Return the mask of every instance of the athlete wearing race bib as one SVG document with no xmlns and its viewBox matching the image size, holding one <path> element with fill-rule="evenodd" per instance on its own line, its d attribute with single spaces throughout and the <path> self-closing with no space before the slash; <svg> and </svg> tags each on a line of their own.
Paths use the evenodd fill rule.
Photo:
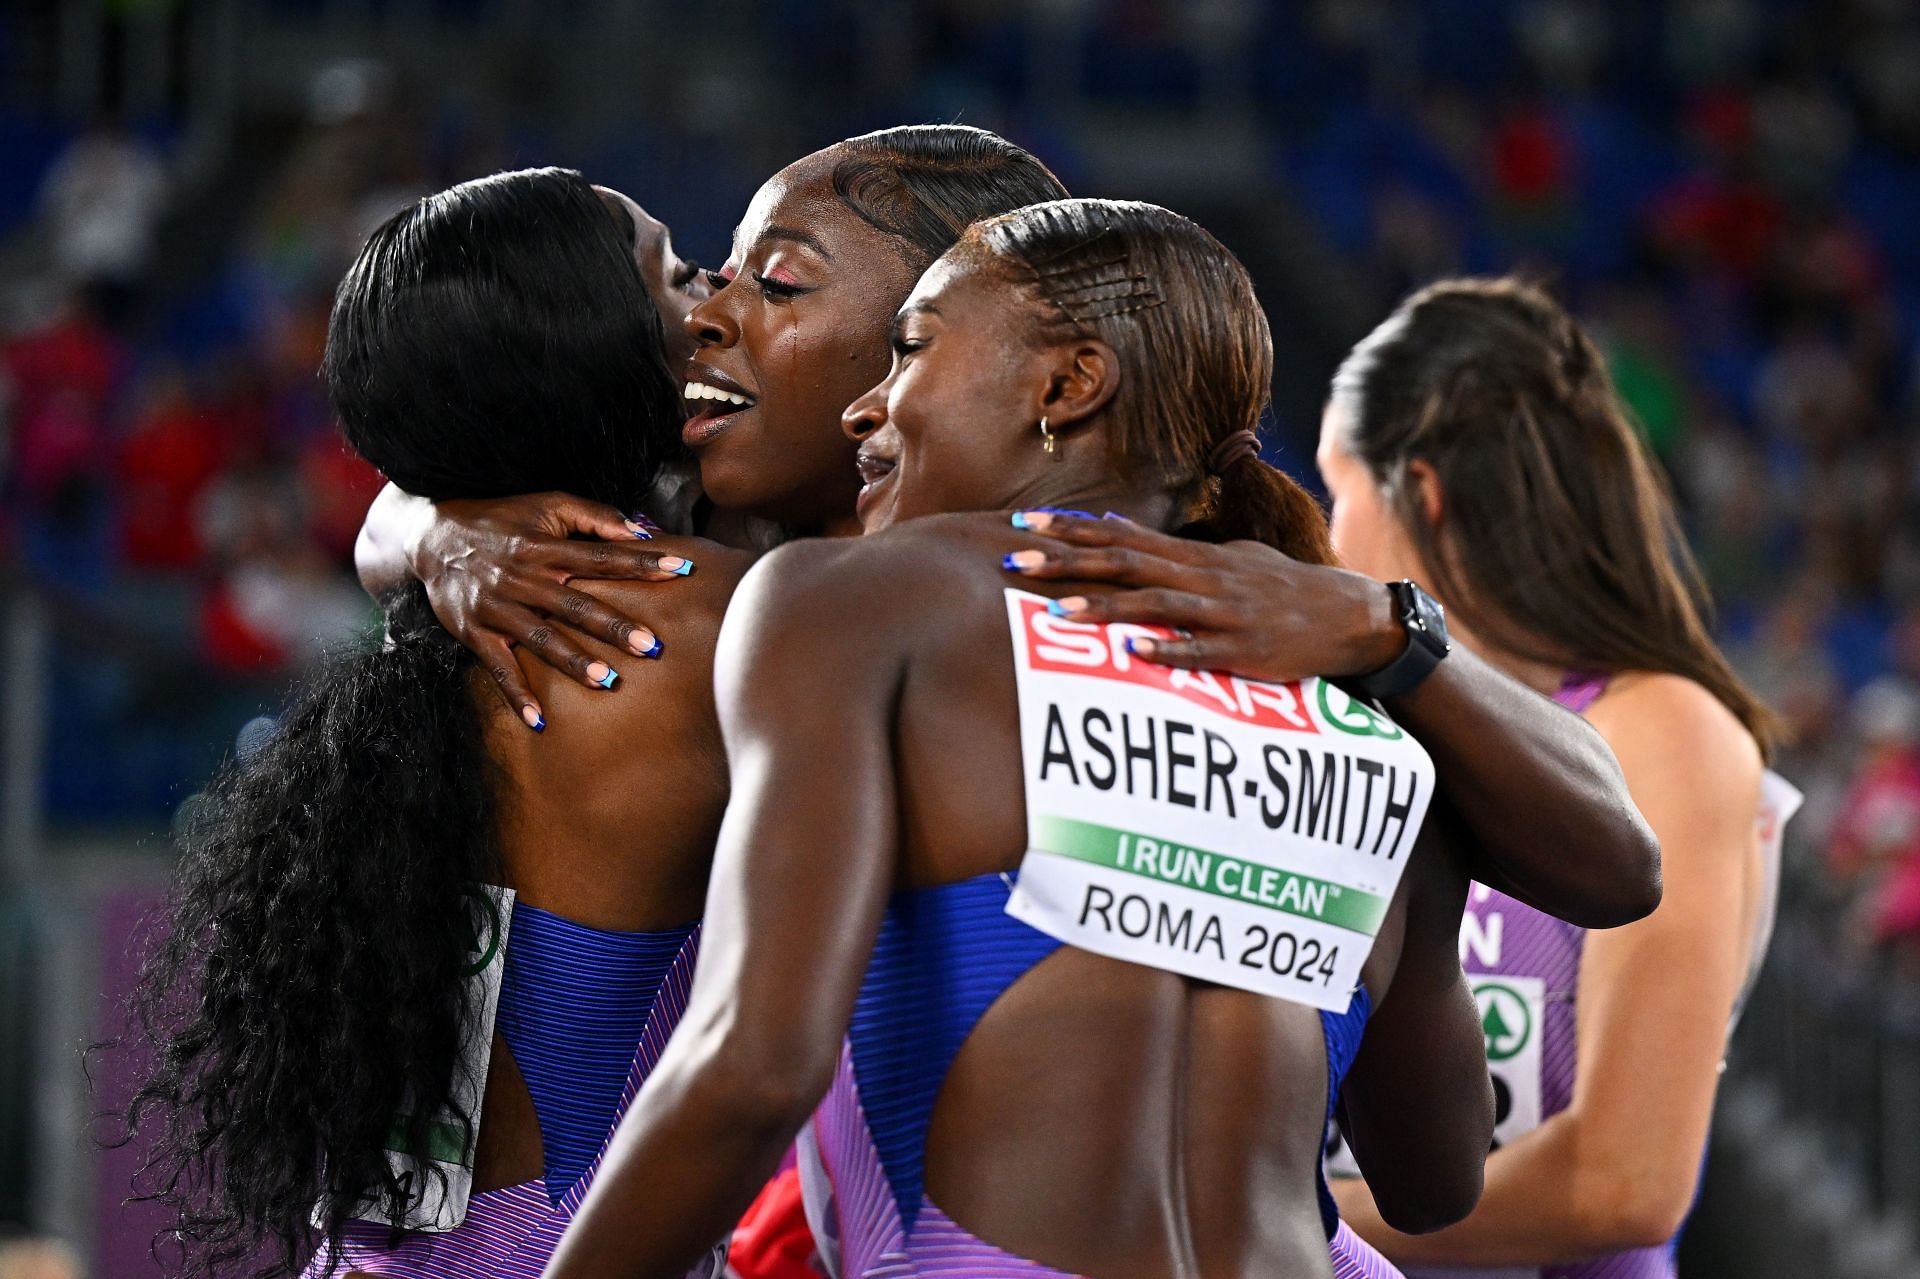
<svg viewBox="0 0 1920 1279">
<path fill-rule="evenodd" d="M 1666 892 L 1652 916 L 1616 929 L 1582 930 L 1482 884 L 1470 892 L 1459 947 L 1476 998 L 1498 1110 L 1484 1200 L 1463 1223 L 1417 1239 L 1382 1223 L 1363 1182 L 1337 1181 L 1334 1190 L 1355 1233 L 1413 1274 L 1602 1279 L 1672 1279 L 1674 1241 L 1695 1194 L 1722 1052 L 1769 933 L 1781 827 L 1795 800 L 1790 785 L 1762 774 L 1771 718 L 1714 649 L 1696 603 L 1698 582 L 1644 445 L 1619 408 L 1598 351 L 1565 313 L 1537 290 L 1509 281 L 1447 281 L 1416 294 L 1351 355 L 1334 381 L 1318 457 L 1334 499 L 1334 535 L 1349 563 L 1378 575 L 1415 574 L 1432 583 L 1461 642 L 1588 719 L 1615 750 L 1633 796 L 1662 842 Z"/>
<path fill-rule="evenodd" d="M 635 1103 L 549 1274 L 562 1277 L 671 1275 L 748 1200 L 816 1105 L 802 1154 L 822 1252 L 845 1279 L 884 1275 L 1148 1275 L 1214 1270 L 1327 1277 L 1334 1222 L 1318 1176 L 1319 1142 L 1337 1100 L 1396 1220 L 1416 1230 L 1453 1220 L 1473 1203 L 1492 1112 L 1479 1035 L 1454 948 L 1466 877 L 1427 804 L 1432 765 L 1385 717 L 1309 680 L 1287 688 L 1209 675 L 1151 688 L 1128 682 L 1127 631 L 1073 621 L 1073 597 L 1005 591 L 1008 508 L 1035 502 L 1115 512 L 1161 528 L 1204 522 L 1214 537 L 1256 537 L 1314 563 L 1328 560 L 1324 525 L 1307 495 L 1252 455 L 1272 354 L 1245 272 L 1194 224 L 1150 206 L 1066 200 L 980 223 L 923 278 L 897 319 L 894 373 L 847 411 L 848 432 L 862 441 L 864 539 L 784 546 L 748 576 L 723 641 L 718 685 L 735 787 L 712 882 L 700 970 L 682 1027 Z M 1429 1067 L 1417 1084 L 1394 1067 L 1417 1043 Z M 1177 389 L 1152 373 L 1179 364 L 1192 373 Z"/>
</svg>

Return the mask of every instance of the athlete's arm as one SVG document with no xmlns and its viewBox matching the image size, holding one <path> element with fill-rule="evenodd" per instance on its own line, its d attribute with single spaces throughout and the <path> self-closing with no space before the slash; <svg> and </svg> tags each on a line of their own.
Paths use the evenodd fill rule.
<svg viewBox="0 0 1920 1279">
<path fill-rule="evenodd" d="M 1645 917 L 1661 900 L 1659 846 L 1632 802 L 1620 769 L 1600 735 L 1577 717 L 1457 647 L 1426 681 L 1387 708 L 1429 750 L 1441 789 L 1473 835 L 1473 876 L 1561 919 L 1589 927 L 1611 927 Z M 1185 540 L 1119 520 L 1055 516 L 1035 530 L 1061 543 L 1022 573 L 1033 577 L 1109 583 L 1130 589 L 1090 598 L 1075 620 L 1138 622 L 1184 628 L 1192 636 L 1159 642 L 1143 657 L 1177 667 L 1224 669 L 1271 681 L 1366 674 L 1393 661 L 1407 643 L 1384 586 L 1352 571 L 1300 562 L 1252 541 L 1217 545 Z"/>
<path fill-rule="evenodd" d="M 1448 819 L 1436 803 L 1401 882 L 1406 924 L 1398 962 L 1389 985 L 1372 1017 L 1340 1095 L 1343 1126 L 1356 1161 L 1371 1179 L 1380 1213 L 1402 1231 L 1424 1234 L 1467 1217 L 1481 1194 L 1482 1170 L 1494 1125 L 1494 1104 L 1479 1017 L 1458 960 L 1457 937 L 1469 879 L 1447 833 Z"/>
<path fill-rule="evenodd" d="M 517 717 L 542 710 L 516 665 L 511 650 L 519 646 L 582 683 L 591 684 L 587 637 L 641 654 L 651 632 L 636 638 L 639 623 L 568 583 L 575 579 L 670 581 L 685 575 L 646 546 L 644 534 L 611 507 L 555 491 L 489 500 L 431 502 L 388 484 L 372 505 L 356 543 L 355 559 L 362 586 L 377 599 L 417 579 L 424 584 L 437 618 L 491 672 L 503 701 Z"/>
<path fill-rule="evenodd" d="M 899 628 L 866 624 L 856 645 L 847 620 L 882 621 L 889 611 L 880 591 L 836 567 L 848 549 L 814 542 L 784 548 L 748 573 L 723 625 L 716 665 L 716 691 L 734 782 L 710 884 L 698 966 L 687 1012 L 608 1148 L 603 1167 L 546 1271 L 548 1279 L 678 1278 L 739 1219 L 829 1085 L 894 873 L 892 712 L 901 671 Z"/>
<path fill-rule="evenodd" d="M 1415 1239 L 1387 1228 L 1363 1183 L 1335 1185 L 1343 1214 L 1356 1231 L 1395 1261 L 1408 1264 L 1551 1265 L 1636 1247 L 1664 1245 L 1680 1227 L 1697 1183 L 1730 1012 L 1746 967 L 1745 881 L 1753 866 L 1761 764 L 1754 742 L 1729 712 L 1699 686 L 1667 675 L 1624 678 L 1589 714 L 1620 758 L 1634 796 L 1666 849 L 1666 895 L 1646 920 L 1587 937 L 1577 998 L 1579 1061 L 1571 1106 L 1488 1158 L 1485 1193 L 1477 1210 L 1456 1227 Z"/>
</svg>

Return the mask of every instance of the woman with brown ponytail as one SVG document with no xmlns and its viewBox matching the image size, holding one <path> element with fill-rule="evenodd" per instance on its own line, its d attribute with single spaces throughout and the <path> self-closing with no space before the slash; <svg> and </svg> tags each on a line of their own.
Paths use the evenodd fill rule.
<svg viewBox="0 0 1920 1279">
<path fill-rule="evenodd" d="M 1383 1210 L 1404 1230 L 1431 1230 L 1464 1216 L 1476 1199 L 1493 1114 L 1478 1025 L 1454 949 L 1467 880 L 1426 752 L 1384 716 L 1316 678 L 1278 684 L 1168 671 L 1130 656 L 1156 632 L 1073 620 L 1097 587 L 1010 588 L 1003 553 L 1033 555 L 1053 510 L 1111 513 L 1153 528 L 1261 542 L 1310 565 L 1331 559 L 1326 524 L 1308 494 L 1253 455 L 1273 358 L 1266 324 L 1240 263 L 1194 223 L 1148 204 L 1058 200 L 977 224 L 923 276 L 893 322 L 893 371 L 844 413 L 861 453 L 863 539 L 789 543 L 752 569 L 724 629 L 716 684 L 734 784 L 710 890 L 703 958 L 680 1030 L 614 1139 L 600 1177 L 548 1270 L 550 1279 L 677 1274 L 740 1210 L 811 1114 L 802 1165 L 831 1202 L 822 1241 L 839 1275 L 1331 1276 L 1332 1209 L 1319 1175 L 1320 1144 L 1336 1097 Z M 1418 1085 L 1400 1065 L 1420 1052 Z"/>
<path fill-rule="evenodd" d="M 1774 721 L 1713 646 L 1705 618 L 1706 599 L 1653 460 L 1621 409 L 1597 349 L 1567 313 L 1538 289 L 1510 280 L 1451 280 L 1417 292 L 1351 354 L 1333 381 L 1317 459 L 1333 498 L 1332 536 L 1345 564 L 1380 579 L 1414 577 L 1443 601 L 1460 646 L 1587 718 L 1609 743 L 1663 848 L 1664 900 L 1648 919 L 1590 933 L 1479 882 L 1464 917 L 1460 951 L 1480 1006 L 1500 1117 L 1480 1206 L 1460 1224 L 1418 1239 L 1393 1228 L 1378 1208 L 1376 1179 L 1334 1182 L 1346 1224 L 1412 1273 L 1429 1266 L 1572 1279 L 1671 1279 L 1673 1241 L 1695 1195 L 1725 1040 L 1767 943 L 1781 826 L 1797 801 L 1791 787 L 1763 771 Z M 1196 635 L 1156 655 L 1156 660 L 1219 660 L 1257 674 L 1268 669 L 1257 640 L 1283 595 L 1249 552 L 1205 583 L 1183 579 L 1185 547 L 1150 542 L 1145 534 L 1068 521 L 1049 572 L 1100 572 L 1086 560 L 1126 541 L 1130 591 L 1105 597 L 1106 612 L 1188 625 Z M 1544 833 L 1535 835 L 1534 862 L 1567 862 L 1568 853 Z M 1169 606 L 1169 589 L 1204 603 L 1216 625 L 1195 618 L 1196 604 Z"/>
<path fill-rule="evenodd" d="M 1480 1208 L 1456 1227 L 1419 1240 L 1391 1229 L 1360 1182 L 1342 1186 L 1341 1203 L 1355 1230 L 1404 1266 L 1522 1267 L 1555 1279 L 1671 1279 L 1674 1242 L 1695 1195 L 1727 1033 L 1766 944 L 1780 826 L 1797 798 L 1764 772 L 1774 720 L 1713 645 L 1704 614 L 1705 594 L 1655 466 L 1619 404 L 1599 352 L 1568 314 L 1538 289 L 1513 281 L 1454 280 L 1418 292 L 1350 356 L 1333 383 L 1318 458 L 1334 500 L 1334 531 L 1348 563 L 1375 575 L 1418 574 L 1453 611 L 1455 636 L 1510 673 L 1585 715 L 1615 750 L 1636 802 L 1663 843 L 1664 902 L 1645 921 L 1591 934 L 1477 885 L 1464 924 L 1461 953 L 1484 1006 L 1488 1052 L 1506 1102 Z"/>
</svg>

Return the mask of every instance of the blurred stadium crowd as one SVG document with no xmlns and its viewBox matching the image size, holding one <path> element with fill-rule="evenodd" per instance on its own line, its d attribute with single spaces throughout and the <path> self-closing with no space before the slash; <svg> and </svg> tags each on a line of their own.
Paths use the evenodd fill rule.
<svg viewBox="0 0 1920 1279">
<path fill-rule="evenodd" d="M 1275 178 L 1350 268 L 1347 313 L 1371 320 L 1409 288 L 1442 274 L 1520 269 L 1553 283 L 1603 339 L 1618 385 L 1670 469 L 1740 665 L 1796 730 L 1785 768 L 1810 794 L 1797 834 L 1810 886 L 1844 901 L 1852 937 L 1920 942 L 1920 376 L 1920 242 L 1909 231 L 1920 197 L 1920 21 L 1907 4 L 1693 0 L 1654 8 L 1564 0 L 1449 0 L 1412 7 L 1376 0 L 1273 6 L 1129 0 L 1101 7 L 1074 59 L 1087 97 L 1176 110 L 1217 89 L 1222 62 L 1195 45 L 1229 36 L 1245 107 L 1268 122 Z M 361 234 L 404 201 L 463 177 L 548 156 L 536 131 L 463 112 L 374 63 L 344 63 L 319 73 L 307 94 L 307 117 L 259 167 L 228 240 L 193 279 L 165 268 L 171 243 L 196 233 L 180 223 L 172 131 L 164 119 L 62 132 L 27 116 L 0 121 L 15 175 L 0 231 L 31 248 L 7 257 L 0 548 L 103 639 L 126 634 L 169 660 L 137 674 L 83 652 L 61 657 L 50 810 L 55 820 L 161 815 L 208 765 L 220 724 L 368 619 L 348 570 L 354 531 L 378 480 L 338 446 L 314 375 L 331 288 Z M 999 124 L 1073 175 L 1075 139 L 1048 110 L 1022 6 L 953 0 L 921 5 L 901 34 L 888 93 L 820 124 L 822 138 L 881 122 L 955 116 Z M 659 206 L 663 188 L 690 184 L 669 129 L 615 122 L 582 166 Z M 852 6 L 788 4 L 766 10 L 794 57 L 830 78 L 860 74 Z M 666 215 L 711 223 L 681 236 L 712 246 L 737 207 L 724 180 L 706 195 L 668 194 Z M 1284 462 L 1310 454 L 1311 412 L 1283 404 Z"/>
<path fill-rule="evenodd" d="M 552 133 L 524 103 L 541 88 L 504 70 L 483 105 L 379 62 L 339 61 L 312 76 L 302 112 L 234 162 L 215 199 L 184 182 L 179 129 L 166 115 L 64 126 L 0 99 L 0 567 L 48 601 L 58 620 L 44 770 L 51 827 L 164 823 L 250 716 L 270 707 L 287 679 L 372 618 L 351 573 L 352 539 L 379 478 L 338 445 L 315 374 L 332 287 L 362 234 L 403 202 L 462 178 L 527 163 L 566 162 L 654 207 L 698 252 L 716 254 L 757 178 L 747 158 L 715 154 L 713 121 L 749 129 L 756 105 L 791 116 L 769 130 L 767 169 L 829 139 L 879 125 L 954 117 L 1000 129 L 1048 158 L 1077 191 L 1086 170 L 1076 108 L 1091 104 L 1143 114 L 1229 111 L 1256 124 L 1263 178 L 1342 273 L 1337 299 L 1266 291 L 1268 308 L 1316 308 L 1350 342 L 1413 286 L 1448 273 L 1522 270 L 1548 282 L 1600 336 L 1621 391 L 1670 471 L 1738 664 L 1795 734 L 1779 766 L 1809 797 L 1789 839 L 1788 895 L 1829 958 L 1864 976 L 1920 967 L 1920 236 L 1920 12 L 1902 0 L 1697 0 L 1631 5 L 1595 0 L 1139 0 L 1041 5 L 955 0 L 891 6 L 775 0 L 751 7 L 790 73 L 749 87 L 692 58 L 674 111 L 609 116 L 596 127 Z M 1276 401 L 1282 464 L 1307 472 L 1318 405 L 1297 394 Z M 0 20 L 16 60 L 32 45 L 32 6 Z M 482 0 L 440 0 L 442 14 L 485 16 Z"/>
</svg>

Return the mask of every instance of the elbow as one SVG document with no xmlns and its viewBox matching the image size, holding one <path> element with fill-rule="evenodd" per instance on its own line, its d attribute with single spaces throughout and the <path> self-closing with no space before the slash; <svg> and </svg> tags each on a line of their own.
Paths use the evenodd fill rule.
<svg viewBox="0 0 1920 1279">
<path fill-rule="evenodd" d="M 1582 910 L 1565 913 L 1567 921 L 1586 928 L 1611 928 L 1633 923 L 1654 913 L 1664 897 L 1659 840 L 1638 810 L 1628 803 L 1615 832 L 1603 847 L 1595 850 L 1594 864 L 1609 868 L 1604 883 L 1595 884 Z"/>
<path fill-rule="evenodd" d="M 694 1072 L 692 1086 L 713 1113 L 724 1114 L 737 1132 L 763 1134 L 770 1140 L 787 1141 L 801 1128 L 831 1084 L 839 1055 L 767 1042 L 748 1042 L 734 1035 L 718 1043 Z"/>
<path fill-rule="evenodd" d="M 1493 1119 L 1492 1096 L 1489 1086 L 1483 1123 L 1465 1125 L 1445 1140 L 1426 1144 L 1418 1164 L 1420 1175 L 1383 1182 L 1369 1177 L 1374 1189 L 1376 1206 L 1383 1220 L 1395 1230 L 1408 1235 L 1429 1234 L 1452 1226 L 1468 1217 L 1478 1205 L 1483 1194 L 1486 1154 L 1492 1143 Z M 1395 1172 L 1411 1166 L 1407 1160 L 1394 1160 Z M 1454 1152 L 1442 1158 L 1443 1151 Z"/>
<path fill-rule="evenodd" d="M 1587 1196 L 1587 1209 L 1582 1215 L 1582 1252 L 1593 1257 L 1630 1249 L 1663 1247 L 1680 1232 L 1692 1202 L 1692 1187 L 1682 1189 L 1621 1185 L 1616 1193 Z"/>
<path fill-rule="evenodd" d="M 1390 1193 L 1385 1186 L 1374 1186 L 1375 1205 L 1383 1221 L 1394 1230 L 1406 1235 L 1425 1235 L 1444 1229 L 1465 1219 L 1479 1203 L 1483 1189 L 1484 1160 L 1468 1166 L 1464 1164 L 1451 1175 L 1438 1174 L 1424 1177 L 1416 1184 L 1394 1188 Z"/>
</svg>

